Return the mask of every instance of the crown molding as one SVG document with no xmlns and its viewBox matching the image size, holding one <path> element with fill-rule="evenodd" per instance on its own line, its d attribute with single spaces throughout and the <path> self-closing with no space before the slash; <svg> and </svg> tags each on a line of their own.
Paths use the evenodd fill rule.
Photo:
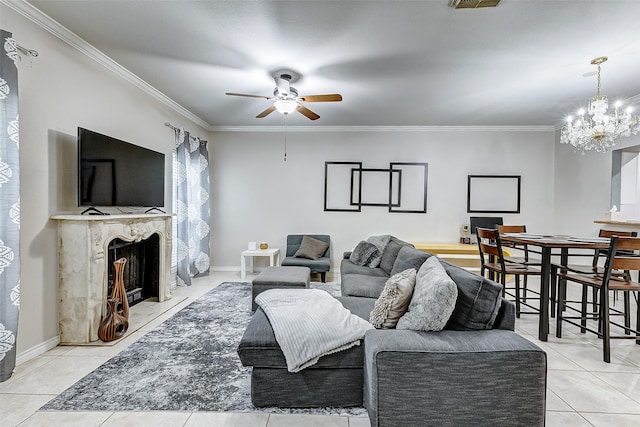
<svg viewBox="0 0 640 427">
<path fill-rule="evenodd" d="M 555 131 L 555 126 L 287 126 L 286 128 L 283 126 L 212 126 L 211 131 L 216 132 L 281 132 L 286 131 L 292 133 L 296 132 L 300 133 L 309 132 L 471 132 L 521 132 L 525 131 L 530 132 Z"/>
<path fill-rule="evenodd" d="M 47 15 L 25 0 L 0 0 L 0 3 L 4 4 L 29 20 L 95 61 L 107 69 L 152 97 L 196 124 L 210 131 L 212 130 L 212 125 L 179 104 L 157 89 L 115 61 L 86 41 Z"/>
</svg>

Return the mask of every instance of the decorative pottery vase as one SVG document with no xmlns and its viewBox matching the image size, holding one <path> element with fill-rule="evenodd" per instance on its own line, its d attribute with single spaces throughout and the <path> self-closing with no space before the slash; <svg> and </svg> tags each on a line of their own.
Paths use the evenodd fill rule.
<svg viewBox="0 0 640 427">
<path fill-rule="evenodd" d="M 125 266 L 127 261 L 127 259 L 123 257 L 114 262 L 115 278 L 112 292 L 110 298 L 117 300 L 119 304 L 118 309 L 118 313 L 124 317 L 128 323 L 129 306 L 123 279 Z"/>
<path fill-rule="evenodd" d="M 261 250 L 265 250 L 268 249 L 268 244 L 265 242 L 260 243 L 260 246 L 259 246 Z"/>
<path fill-rule="evenodd" d="M 110 297 L 107 302 L 107 313 L 100 325 L 98 331 L 98 336 L 102 341 L 107 342 L 123 337 L 128 329 L 128 320 L 118 312 L 119 300 Z"/>
</svg>

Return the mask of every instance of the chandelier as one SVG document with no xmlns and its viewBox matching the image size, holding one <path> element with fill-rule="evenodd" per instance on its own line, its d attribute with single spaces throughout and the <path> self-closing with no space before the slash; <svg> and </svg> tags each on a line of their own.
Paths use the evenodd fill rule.
<svg viewBox="0 0 640 427">
<path fill-rule="evenodd" d="M 615 102 L 613 113 L 606 114 L 609 108 L 607 96 L 600 94 L 601 83 L 600 76 L 600 64 L 606 62 L 608 58 L 603 56 L 592 60 L 590 64 L 597 65 L 597 94 L 590 99 L 587 110 L 589 116 L 585 116 L 585 109 L 580 109 L 577 113 L 579 117 L 575 120 L 570 115 L 567 119 L 567 123 L 561 130 L 560 143 L 571 144 L 575 149 L 583 154 L 587 151 L 592 150 L 603 153 L 609 148 L 615 145 L 618 138 L 637 134 L 640 130 L 640 117 L 631 114 L 631 107 L 626 108 L 624 112 L 620 112 L 621 102 Z"/>
</svg>

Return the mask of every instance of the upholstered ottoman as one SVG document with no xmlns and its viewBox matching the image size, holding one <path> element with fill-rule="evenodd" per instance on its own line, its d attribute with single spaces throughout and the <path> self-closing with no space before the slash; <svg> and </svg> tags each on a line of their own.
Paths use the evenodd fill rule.
<svg viewBox="0 0 640 427">
<path fill-rule="evenodd" d="M 265 313 L 259 306 L 246 328 L 237 350 L 243 366 L 252 366 L 251 381 L 251 401 L 257 407 L 342 407 L 363 406 L 363 383 L 364 347 L 363 343 L 343 351 L 321 357 L 317 363 L 296 373 L 290 373 L 287 369 L 286 359 L 275 337 L 273 330 Z M 354 314 L 367 319 L 375 301 L 374 299 L 350 297 L 336 297 L 342 304 Z"/>
<path fill-rule="evenodd" d="M 309 288 L 310 278 L 310 268 L 306 267 L 294 267 L 290 266 L 284 267 L 268 267 L 259 273 L 257 277 L 252 280 L 252 312 L 258 308 L 254 298 L 259 294 L 269 289 L 305 288 Z"/>
</svg>

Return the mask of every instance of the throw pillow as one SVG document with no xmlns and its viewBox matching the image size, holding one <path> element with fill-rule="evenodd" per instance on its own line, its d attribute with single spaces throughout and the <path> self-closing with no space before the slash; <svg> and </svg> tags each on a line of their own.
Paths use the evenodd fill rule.
<svg viewBox="0 0 640 427">
<path fill-rule="evenodd" d="M 399 251 L 390 273 L 391 276 L 409 268 L 415 268 L 417 272 L 425 261 L 432 256 L 431 254 L 417 249 L 411 246 L 404 246 Z"/>
<path fill-rule="evenodd" d="M 378 248 L 374 244 L 364 241 L 360 241 L 351 253 L 349 260 L 353 263 L 360 266 L 365 266 L 369 265 L 371 259 L 379 255 Z"/>
<path fill-rule="evenodd" d="M 387 281 L 370 314 L 370 322 L 376 328 L 381 328 L 388 329 L 395 328 L 398 321 L 405 313 L 411 299 L 416 281 L 416 269 L 408 269 L 391 277 Z"/>
<path fill-rule="evenodd" d="M 380 235 L 378 236 L 370 236 L 367 240 L 367 242 L 374 244 L 377 248 L 379 252 L 379 255 L 372 258 L 369 262 L 368 266 L 372 268 L 379 267 L 383 252 L 390 240 L 391 236 L 389 235 Z"/>
<path fill-rule="evenodd" d="M 431 331 L 440 331 L 445 327 L 455 307 L 458 292 L 456 285 L 443 268 L 437 257 L 433 256 L 425 261 L 418 272 L 414 292 L 407 312 L 398 320 L 397 329 L 405 329 Z"/>
<path fill-rule="evenodd" d="M 300 246 L 294 256 L 300 258 L 305 258 L 315 260 L 323 256 L 326 251 L 329 247 L 329 244 L 320 240 L 307 236 L 303 236 Z"/>
</svg>

